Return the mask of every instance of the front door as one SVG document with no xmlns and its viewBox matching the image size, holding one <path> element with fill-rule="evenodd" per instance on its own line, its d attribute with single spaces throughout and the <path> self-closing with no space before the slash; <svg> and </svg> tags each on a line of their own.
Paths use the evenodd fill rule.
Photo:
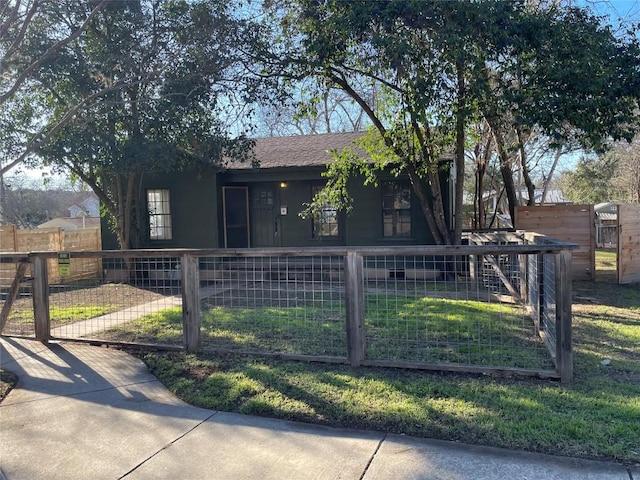
<svg viewBox="0 0 640 480">
<path fill-rule="evenodd" d="M 280 239 L 281 235 L 279 219 L 276 208 L 276 191 L 272 186 L 265 185 L 252 187 L 251 201 L 252 221 L 252 230 L 251 235 L 253 247 L 272 247 L 281 245 Z"/>
<path fill-rule="evenodd" d="M 225 248 L 249 248 L 249 216 L 248 193 L 248 187 L 225 186 L 223 189 L 224 231 L 224 240 Z"/>
</svg>

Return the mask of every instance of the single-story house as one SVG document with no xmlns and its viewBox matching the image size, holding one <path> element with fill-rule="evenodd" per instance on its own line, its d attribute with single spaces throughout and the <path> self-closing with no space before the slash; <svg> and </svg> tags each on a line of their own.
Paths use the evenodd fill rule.
<svg viewBox="0 0 640 480">
<path fill-rule="evenodd" d="M 302 218 L 299 214 L 312 199 L 315 192 L 326 183 L 322 175 L 332 158 L 331 151 L 355 146 L 353 142 L 363 133 L 357 132 L 263 138 L 257 139 L 254 151 L 259 167 L 255 168 L 249 163 L 231 163 L 227 168 L 149 175 L 145 176 L 143 187 L 149 214 L 145 220 L 148 227 L 143 246 L 147 248 L 241 248 L 331 246 L 358 246 L 432 244 L 433 239 L 407 178 L 389 173 L 380 176 L 378 186 L 363 185 L 363 178 L 350 179 L 349 191 L 353 199 L 353 210 L 348 214 L 328 206 L 313 218 Z M 443 169 L 441 180 L 446 206 L 450 212 L 450 174 Z M 116 248 L 111 239 L 103 238 L 104 248 Z"/>
<path fill-rule="evenodd" d="M 69 212 L 69 217 L 73 218 L 78 217 L 100 217 L 100 203 L 98 198 L 94 193 L 89 193 L 86 198 L 77 204 L 72 205 L 68 210 Z"/>
<path fill-rule="evenodd" d="M 36 228 L 59 228 L 65 231 L 72 231 L 90 228 L 100 228 L 100 219 L 99 215 L 94 217 L 58 217 L 41 224 Z"/>
</svg>

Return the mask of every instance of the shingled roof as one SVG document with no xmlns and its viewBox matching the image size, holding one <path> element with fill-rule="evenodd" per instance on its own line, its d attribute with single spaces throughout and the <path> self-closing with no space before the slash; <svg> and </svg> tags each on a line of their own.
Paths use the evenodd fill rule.
<svg viewBox="0 0 640 480">
<path fill-rule="evenodd" d="M 322 167 L 331 161 L 330 150 L 341 150 L 346 147 L 355 147 L 353 142 L 364 134 L 361 132 L 350 132 L 348 133 L 335 133 L 281 137 L 256 138 L 254 152 L 260 168 L 305 167 Z M 231 162 L 227 165 L 227 169 L 252 169 L 250 162 Z"/>
</svg>

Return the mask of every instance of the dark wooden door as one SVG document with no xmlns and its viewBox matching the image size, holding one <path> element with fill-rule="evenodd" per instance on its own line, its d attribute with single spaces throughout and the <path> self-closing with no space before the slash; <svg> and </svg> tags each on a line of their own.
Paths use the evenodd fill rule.
<svg viewBox="0 0 640 480">
<path fill-rule="evenodd" d="M 223 190 L 224 228 L 224 240 L 226 248 L 249 248 L 249 216 L 248 193 L 248 187 L 225 186 Z"/>
<path fill-rule="evenodd" d="M 280 238 L 281 234 L 280 230 L 280 226 L 276 203 L 276 192 L 274 187 L 268 186 L 256 186 L 252 188 L 251 199 L 252 225 L 251 234 L 253 247 L 272 247 L 281 245 Z"/>
</svg>

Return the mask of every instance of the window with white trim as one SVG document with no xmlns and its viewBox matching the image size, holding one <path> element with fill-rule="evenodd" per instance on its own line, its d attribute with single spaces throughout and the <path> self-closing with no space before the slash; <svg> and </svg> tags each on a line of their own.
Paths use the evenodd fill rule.
<svg viewBox="0 0 640 480">
<path fill-rule="evenodd" d="M 172 228 L 170 204 L 170 193 L 168 189 L 151 189 L 147 191 L 147 206 L 149 214 L 149 224 L 150 240 L 172 240 Z"/>
</svg>

